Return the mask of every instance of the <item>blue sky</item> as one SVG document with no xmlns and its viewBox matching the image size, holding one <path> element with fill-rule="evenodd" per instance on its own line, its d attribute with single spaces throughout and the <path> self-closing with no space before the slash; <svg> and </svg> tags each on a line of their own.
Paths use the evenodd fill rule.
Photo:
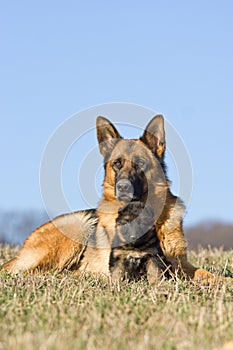
<svg viewBox="0 0 233 350">
<path fill-rule="evenodd" d="M 193 168 L 193 195 L 185 220 L 187 225 L 207 219 L 233 222 L 232 197 L 233 164 L 232 160 L 233 142 L 233 1 L 194 2 L 180 1 L 67 1 L 15 1 L 1 2 L 0 21 L 1 52 L 0 59 L 0 121 L 0 150 L 1 160 L 0 209 L 43 209 L 43 204 L 40 193 L 39 174 L 42 153 L 49 138 L 59 125 L 72 115 L 93 105 L 112 102 L 127 102 L 141 105 L 164 114 L 166 118 L 176 129 L 183 139 L 190 155 Z M 77 209 L 84 206 L 81 197 L 77 196 Z M 92 116 L 94 127 L 96 114 Z M 95 132 L 92 137 L 95 144 Z"/>
</svg>

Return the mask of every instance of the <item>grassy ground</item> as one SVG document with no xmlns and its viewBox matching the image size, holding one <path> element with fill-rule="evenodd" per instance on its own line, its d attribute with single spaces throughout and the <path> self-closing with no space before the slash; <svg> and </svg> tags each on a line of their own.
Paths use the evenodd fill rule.
<svg viewBox="0 0 233 350">
<path fill-rule="evenodd" d="M 54 274 L 10 276 L 1 271 L 0 276 L 0 349 L 38 349 L 42 350 L 46 349 L 101 349 L 115 350 L 124 349 L 146 350 L 151 349 L 228 349 L 222 344 L 233 340 L 233 288 L 227 285 L 202 286 L 186 281 L 165 280 L 156 286 L 149 286 L 146 281 L 133 282 L 128 284 L 123 283 L 116 288 L 111 286 L 108 281 L 87 276 L 81 278 L 68 273 L 58 275 Z M 228 252 L 203 250 L 197 254 L 190 252 L 190 260 L 200 267 L 207 267 L 218 274 L 229 275 L 233 268 L 233 251 Z M 17 249 L 9 246 L 0 246 L 0 263 L 14 255 Z"/>
</svg>

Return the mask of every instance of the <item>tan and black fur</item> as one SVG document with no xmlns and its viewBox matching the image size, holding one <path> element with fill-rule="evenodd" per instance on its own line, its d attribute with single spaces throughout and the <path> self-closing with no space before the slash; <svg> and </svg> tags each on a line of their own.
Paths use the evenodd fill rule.
<svg viewBox="0 0 233 350">
<path fill-rule="evenodd" d="M 155 282 L 158 275 L 166 274 L 170 265 L 172 270 L 195 280 L 208 279 L 214 280 L 214 276 L 207 271 L 195 268 L 187 260 L 187 254 L 186 241 L 183 234 L 182 219 L 184 212 L 184 206 L 180 199 L 173 195 L 170 191 L 164 161 L 165 143 L 164 120 L 162 116 L 158 115 L 151 120 L 140 139 L 134 140 L 124 140 L 115 127 L 105 118 L 97 117 L 97 135 L 100 151 L 104 158 L 105 177 L 103 185 L 103 194 L 97 209 L 77 212 L 58 217 L 36 229 L 26 240 L 18 256 L 5 263 L 1 268 L 12 273 L 33 270 L 37 268 L 62 270 L 71 269 L 78 273 L 87 272 L 111 276 L 114 281 L 124 278 L 139 277 L 145 274 L 150 282 Z"/>
<path fill-rule="evenodd" d="M 131 202 L 124 207 L 120 209 L 116 221 L 116 229 L 111 251 L 109 264 L 111 277 L 113 282 L 125 279 L 138 279 L 145 275 L 150 283 L 154 283 L 163 276 L 169 276 L 169 270 L 170 264 L 166 259 L 161 249 L 154 223 L 154 217 L 152 209 L 144 206 L 144 203 L 135 201 L 137 202 Z"/>
</svg>

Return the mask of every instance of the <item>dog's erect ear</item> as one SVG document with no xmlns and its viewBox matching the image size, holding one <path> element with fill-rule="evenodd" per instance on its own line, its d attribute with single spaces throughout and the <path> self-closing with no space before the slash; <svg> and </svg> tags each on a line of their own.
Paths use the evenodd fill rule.
<svg viewBox="0 0 233 350">
<path fill-rule="evenodd" d="M 97 138 L 99 143 L 100 152 L 104 157 L 111 153 L 117 141 L 122 138 L 117 130 L 113 124 L 107 119 L 103 117 L 99 116 L 96 121 Z"/>
<path fill-rule="evenodd" d="M 164 119 L 162 115 L 156 115 L 149 123 L 146 128 L 141 139 L 151 150 L 156 156 L 161 157 L 163 156 L 166 147 L 165 142 L 164 120 Z"/>
</svg>

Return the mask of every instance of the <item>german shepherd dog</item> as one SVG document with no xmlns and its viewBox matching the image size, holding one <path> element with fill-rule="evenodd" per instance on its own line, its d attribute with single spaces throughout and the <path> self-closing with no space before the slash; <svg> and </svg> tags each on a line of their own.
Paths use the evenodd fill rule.
<svg viewBox="0 0 233 350">
<path fill-rule="evenodd" d="M 2 269 L 12 273 L 16 273 L 37 269 L 73 270 L 78 273 L 85 272 L 110 276 L 115 281 L 147 276 L 149 283 L 155 283 L 159 275 L 167 275 L 171 271 L 195 280 L 207 279 L 214 280 L 214 276 L 205 270 L 199 269 L 191 265 L 187 259 L 187 249 L 182 226 L 182 219 L 184 212 L 184 206 L 181 200 L 171 193 L 165 167 L 164 156 L 166 146 L 163 116 L 157 115 L 148 124 L 141 138 L 130 140 L 123 139 L 113 124 L 104 117 L 97 117 L 97 135 L 100 151 L 104 158 L 105 176 L 103 186 L 103 194 L 97 209 L 86 210 L 60 216 L 33 231 L 27 239 L 18 255 L 9 261 L 2 265 Z"/>
</svg>

